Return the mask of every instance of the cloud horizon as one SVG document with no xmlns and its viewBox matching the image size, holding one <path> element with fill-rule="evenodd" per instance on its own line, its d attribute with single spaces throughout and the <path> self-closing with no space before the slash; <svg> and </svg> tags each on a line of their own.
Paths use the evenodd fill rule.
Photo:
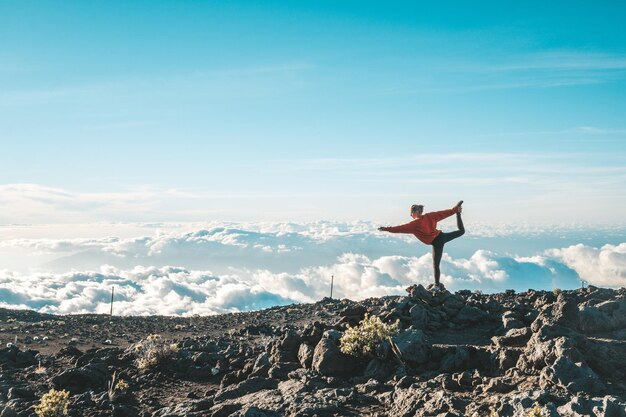
<svg viewBox="0 0 626 417">
<path fill-rule="evenodd" d="M 411 237 L 377 233 L 370 222 L 358 222 L 354 224 L 319 222 L 313 223 L 223 224 L 208 228 L 163 230 L 158 228 L 153 236 L 47 239 L 0 239 L 0 258 L 5 260 L 0 267 L 0 307 L 25 308 L 53 314 L 108 313 L 111 287 L 115 286 L 117 308 L 125 314 L 140 315 L 152 314 L 171 315 L 212 314 L 259 309 L 284 304 L 313 302 L 329 295 L 330 281 L 334 276 L 334 297 L 356 299 L 405 294 L 405 289 L 412 284 L 429 285 L 432 281 L 432 258 L 427 247 Z M 597 244 L 610 236 L 603 233 L 593 238 L 586 231 L 573 233 L 565 240 L 547 240 L 551 236 L 567 231 L 544 230 L 521 233 L 517 231 L 480 229 L 447 245 L 442 262 L 442 281 L 450 291 L 465 289 L 497 292 L 509 289 L 524 291 L 530 288 L 541 290 L 578 288 L 583 280 L 590 285 L 616 287 L 626 286 L 626 243 L 620 241 L 621 232 L 616 230 L 611 243 Z M 8 264 L 9 254 L 14 257 L 24 256 L 26 265 L 37 259 L 43 262 L 36 268 L 18 268 Z M 527 246 L 513 246 L 527 239 Z"/>
</svg>

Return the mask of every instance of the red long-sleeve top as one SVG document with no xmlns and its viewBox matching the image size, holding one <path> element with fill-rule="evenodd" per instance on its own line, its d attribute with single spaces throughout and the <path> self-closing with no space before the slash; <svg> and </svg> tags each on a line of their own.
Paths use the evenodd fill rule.
<svg viewBox="0 0 626 417">
<path fill-rule="evenodd" d="M 434 239 L 442 232 L 436 228 L 437 222 L 459 212 L 457 206 L 455 208 L 439 211 L 427 213 L 406 224 L 385 228 L 386 231 L 393 233 L 403 233 L 412 234 L 421 241 L 426 244 L 431 244 Z"/>
</svg>

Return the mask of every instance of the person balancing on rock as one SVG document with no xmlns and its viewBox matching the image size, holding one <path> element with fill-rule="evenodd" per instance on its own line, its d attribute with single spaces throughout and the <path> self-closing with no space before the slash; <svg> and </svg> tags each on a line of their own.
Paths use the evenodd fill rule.
<svg viewBox="0 0 626 417">
<path fill-rule="evenodd" d="M 463 235 L 465 231 L 461 216 L 463 201 L 459 201 L 456 206 L 450 209 L 423 214 L 424 206 L 415 204 L 411 206 L 410 216 L 415 220 L 402 225 L 390 227 L 381 227 L 377 230 L 395 233 L 403 233 L 412 234 L 425 244 L 432 245 L 432 252 L 434 272 L 435 287 L 440 288 L 440 263 L 443 253 L 443 248 L 446 243 Z M 446 233 L 441 231 L 436 228 L 438 222 L 456 213 L 458 231 Z"/>
</svg>

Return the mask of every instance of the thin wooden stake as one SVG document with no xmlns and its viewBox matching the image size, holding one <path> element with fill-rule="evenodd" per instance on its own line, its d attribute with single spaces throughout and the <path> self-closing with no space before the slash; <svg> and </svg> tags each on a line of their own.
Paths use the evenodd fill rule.
<svg viewBox="0 0 626 417">
<path fill-rule="evenodd" d="M 330 297 L 332 300 L 333 289 L 334 279 L 334 275 L 331 275 L 331 286 Z"/>
<path fill-rule="evenodd" d="M 112 286 L 111 299 L 110 314 L 111 318 L 113 314 L 113 310 L 114 294 L 114 286 Z"/>
</svg>

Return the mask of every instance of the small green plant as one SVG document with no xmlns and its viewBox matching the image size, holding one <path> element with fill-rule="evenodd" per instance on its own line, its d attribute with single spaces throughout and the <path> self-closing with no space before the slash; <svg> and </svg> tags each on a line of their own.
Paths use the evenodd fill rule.
<svg viewBox="0 0 626 417">
<path fill-rule="evenodd" d="M 129 384 L 123 379 L 117 379 L 117 375 L 114 371 L 111 381 L 108 382 L 108 390 L 107 390 L 109 401 L 113 402 L 117 398 L 120 393 L 124 393 L 129 388 Z"/>
<path fill-rule="evenodd" d="M 116 383 L 115 388 L 116 389 L 122 391 L 124 391 L 128 389 L 129 388 L 129 384 L 123 379 L 121 379 Z"/>
<path fill-rule="evenodd" d="M 527 417 L 545 417 L 545 415 L 541 406 L 537 405 L 536 405 L 528 411 Z"/>
<path fill-rule="evenodd" d="M 65 390 L 59 391 L 51 389 L 48 393 L 44 394 L 41 399 L 39 404 L 34 407 L 35 412 L 38 417 L 61 417 L 67 415 L 68 411 L 68 406 L 69 392 Z"/>
<path fill-rule="evenodd" d="M 139 369 L 148 369 L 161 363 L 170 358 L 173 354 L 177 352 L 178 348 L 176 344 L 168 344 L 159 334 L 153 334 L 135 344 L 134 349 L 137 356 L 136 364 Z"/>
<path fill-rule="evenodd" d="M 562 290 L 560 288 L 557 288 L 553 289 L 553 293 L 556 297 L 557 296 L 562 293 Z"/>
<path fill-rule="evenodd" d="M 393 337 L 399 333 L 399 322 L 390 325 L 386 324 L 377 316 L 370 316 L 366 314 L 365 318 L 360 322 L 358 326 L 348 328 L 340 340 L 340 349 L 342 353 L 358 356 L 369 356 L 373 355 L 378 345 L 385 340 Z"/>
</svg>

